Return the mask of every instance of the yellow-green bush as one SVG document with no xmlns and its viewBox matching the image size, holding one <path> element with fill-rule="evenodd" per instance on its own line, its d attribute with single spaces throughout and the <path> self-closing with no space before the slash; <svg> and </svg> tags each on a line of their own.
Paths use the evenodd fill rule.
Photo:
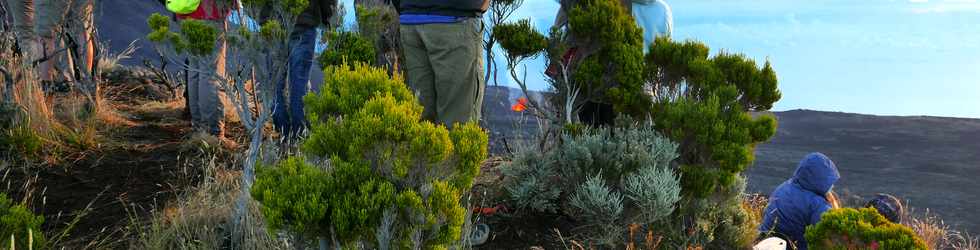
<svg viewBox="0 0 980 250">
<path fill-rule="evenodd" d="M 300 158 L 290 158 L 273 167 L 257 167 L 257 180 L 251 190 L 251 195 L 262 204 L 261 210 L 269 226 L 273 229 L 288 229 L 295 232 L 307 233 L 311 235 L 326 235 L 329 231 L 324 229 L 322 224 L 327 216 L 328 206 L 327 199 L 330 194 L 325 193 L 331 176 L 327 173 L 306 163 Z"/>
<path fill-rule="evenodd" d="M 928 249 L 922 239 L 906 226 L 890 222 L 873 208 L 854 209 L 850 208 L 830 210 L 822 215 L 820 223 L 807 227 L 805 236 L 809 249 L 817 250 L 828 249 L 872 249 L 889 250 Z"/>
<path fill-rule="evenodd" d="M 358 33 L 346 31 L 329 32 L 329 44 L 327 49 L 319 56 L 318 61 L 323 67 L 341 65 L 345 64 L 350 66 L 356 63 L 366 63 L 372 66 L 376 61 L 376 48 L 372 42 Z"/>
<path fill-rule="evenodd" d="M 326 236 L 331 228 L 345 245 L 360 244 L 435 248 L 444 247 L 460 238 L 465 212 L 460 202 L 460 196 L 470 188 L 482 162 L 487 156 L 487 135 L 476 123 L 459 124 L 451 130 L 421 119 L 421 107 L 398 76 L 389 77 L 386 71 L 359 63 L 351 66 L 328 67 L 323 88 L 319 94 L 307 96 L 305 100 L 311 123 L 310 135 L 301 148 L 308 157 L 330 158 L 330 168 L 318 169 L 298 159 L 290 159 L 276 167 L 260 171 L 252 194 L 262 203 L 266 217 L 283 218 L 278 224 L 293 228 L 301 223 L 320 226 L 316 228 L 303 227 L 304 232 Z M 308 173 L 323 184 L 309 185 L 284 177 L 283 169 L 299 168 Z M 296 206 L 282 205 L 294 200 L 319 201 L 325 209 L 303 204 Z M 296 217 L 288 214 L 316 214 L 308 217 L 319 221 L 289 220 Z M 278 189 L 306 191 L 287 192 Z M 296 212 L 300 209 L 316 211 Z"/>
<path fill-rule="evenodd" d="M 13 235 L 14 244 L 17 249 L 29 249 L 29 248 L 38 249 L 45 244 L 45 239 L 43 233 L 39 230 L 44 221 L 43 217 L 35 215 L 24 206 L 16 204 L 12 201 L 4 194 L 0 192 L 0 235 L 3 243 L 0 246 L 9 246 L 9 238 Z M 28 241 L 32 241 L 33 245 L 28 247 Z"/>
</svg>

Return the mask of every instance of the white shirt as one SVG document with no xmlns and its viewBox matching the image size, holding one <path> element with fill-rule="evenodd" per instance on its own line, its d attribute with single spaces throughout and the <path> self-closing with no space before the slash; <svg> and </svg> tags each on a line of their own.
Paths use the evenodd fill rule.
<svg viewBox="0 0 980 250">
<path fill-rule="evenodd" d="M 633 0 L 632 9 L 632 13 L 638 24 L 643 30 L 643 36 L 645 45 L 644 50 L 648 48 L 649 44 L 653 43 L 656 36 L 671 36 L 673 27 L 673 21 L 672 12 L 668 4 L 662 0 Z"/>
</svg>

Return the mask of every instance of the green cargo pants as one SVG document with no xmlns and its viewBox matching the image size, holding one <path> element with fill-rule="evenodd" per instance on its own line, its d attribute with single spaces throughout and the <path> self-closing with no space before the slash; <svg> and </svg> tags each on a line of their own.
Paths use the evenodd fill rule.
<svg viewBox="0 0 980 250">
<path fill-rule="evenodd" d="M 415 25 L 400 25 L 400 33 L 404 54 L 407 84 L 416 94 L 424 108 L 423 118 L 451 128 L 454 124 L 480 120 L 485 88 L 482 57 L 483 24 L 480 18 L 468 18 L 456 23 L 442 23 Z"/>
</svg>

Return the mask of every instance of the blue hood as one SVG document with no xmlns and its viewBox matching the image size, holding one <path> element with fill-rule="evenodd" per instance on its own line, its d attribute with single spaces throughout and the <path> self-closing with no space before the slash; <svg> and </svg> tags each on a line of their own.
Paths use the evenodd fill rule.
<svg viewBox="0 0 980 250">
<path fill-rule="evenodd" d="M 793 182 L 801 186 L 802 188 L 822 196 L 826 194 L 841 177 L 834 163 L 826 156 L 820 153 L 811 153 L 804 158 L 799 164 L 792 179 Z"/>
</svg>

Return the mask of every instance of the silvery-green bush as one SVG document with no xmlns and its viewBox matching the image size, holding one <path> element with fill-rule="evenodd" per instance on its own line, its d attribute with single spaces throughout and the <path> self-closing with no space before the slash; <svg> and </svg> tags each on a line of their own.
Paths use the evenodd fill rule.
<svg viewBox="0 0 980 250">
<path fill-rule="evenodd" d="M 648 226 L 662 221 L 672 214 L 681 196 L 680 177 L 675 173 L 671 164 L 674 159 L 678 157 L 677 144 L 662 136 L 649 125 L 639 125 L 627 122 L 626 126 L 611 128 L 591 129 L 577 135 L 564 134 L 560 144 L 546 150 L 531 148 L 519 150 L 510 162 L 502 166 L 505 179 L 504 187 L 513 206 L 520 213 L 545 213 L 558 212 L 566 214 L 590 229 L 587 238 L 598 244 L 616 244 L 627 224 L 634 223 Z"/>
</svg>

